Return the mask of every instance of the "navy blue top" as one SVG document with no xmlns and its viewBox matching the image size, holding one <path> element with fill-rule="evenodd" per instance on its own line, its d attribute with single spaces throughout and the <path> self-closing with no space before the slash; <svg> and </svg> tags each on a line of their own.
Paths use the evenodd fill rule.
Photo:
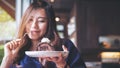
<svg viewBox="0 0 120 68">
<path fill-rule="evenodd" d="M 64 39 L 64 45 L 68 48 L 69 54 L 66 60 L 67 64 L 71 67 L 69 68 L 86 68 L 84 61 L 83 61 L 79 52 L 72 42 L 70 40 L 66 39 L 65 41 Z M 23 59 L 21 60 L 20 65 L 22 65 L 22 68 L 42 68 L 42 65 L 41 64 L 36 58 L 30 57 L 26 55 L 25 55 Z M 49 68 L 56 68 L 55 64 L 53 63 L 49 64 L 53 66 L 51 67 Z M 17 68 L 13 66 L 12 66 L 9 68 Z"/>
</svg>

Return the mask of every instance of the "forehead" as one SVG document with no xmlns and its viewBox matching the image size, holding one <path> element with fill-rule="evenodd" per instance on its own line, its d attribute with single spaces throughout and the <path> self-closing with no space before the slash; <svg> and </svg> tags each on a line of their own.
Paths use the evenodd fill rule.
<svg viewBox="0 0 120 68">
<path fill-rule="evenodd" d="M 36 18 L 40 17 L 43 18 L 41 17 L 45 18 L 44 17 L 46 18 L 46 14 L 45 9 L 41 9 L 43 8 L 39 9 L 33 9 L 31 13 L 30 12 L 30 17 L 32 17 Z"/>
</svg>

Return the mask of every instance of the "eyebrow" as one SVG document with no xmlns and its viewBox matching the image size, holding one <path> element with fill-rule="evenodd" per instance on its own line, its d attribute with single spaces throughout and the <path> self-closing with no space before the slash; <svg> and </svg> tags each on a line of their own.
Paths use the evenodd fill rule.
<svg viewBox="0 0 120 68">
<path fill-rule="evenodd" d="M 36 19 L 47 19 L 47 17 L 39 17 Z M 32 15 L 30 18 L 34 18 Z"/>
<path fill-rule="evenodd" d="M 38 17 L 38 20 L 40 18 L 47 19 L 47 17 Z"/>
</svg>

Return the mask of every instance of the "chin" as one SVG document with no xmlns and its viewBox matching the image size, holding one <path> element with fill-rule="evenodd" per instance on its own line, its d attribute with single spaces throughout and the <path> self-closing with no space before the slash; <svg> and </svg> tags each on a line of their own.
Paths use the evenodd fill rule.
<svg viewBox="0 0 120 68">
<path fill-rule="evenodd" d="M 40 38 L 37 36 L 29 36 L 30 39 L 34 40 L 38 40 Z"/>
</svg>

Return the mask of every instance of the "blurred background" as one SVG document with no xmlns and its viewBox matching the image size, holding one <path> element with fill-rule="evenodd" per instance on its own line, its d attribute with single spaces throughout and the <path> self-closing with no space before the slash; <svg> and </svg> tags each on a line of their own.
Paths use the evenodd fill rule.
<svg viewBox="0 0 120 68">
<path fill-rule="evenodd" d="M 67 38 L 71 39 L 80 52 L 86 64 L 87 68 L 120 68 L 120 1 L 118 0 L 45 0 L 47 1 L 53 5 L 55 12 L 56 16 L 55 20 L 57 21 L 57 27 L 59 34 L 61 38 Z M 0 63 L 3 56 L 3 45 L 7 42 L 16 38 L 17 31 L 20 20 L 22 15 L 26 9 L 33 1 L 34 0 L 0 0 Z"/>
</svg>

